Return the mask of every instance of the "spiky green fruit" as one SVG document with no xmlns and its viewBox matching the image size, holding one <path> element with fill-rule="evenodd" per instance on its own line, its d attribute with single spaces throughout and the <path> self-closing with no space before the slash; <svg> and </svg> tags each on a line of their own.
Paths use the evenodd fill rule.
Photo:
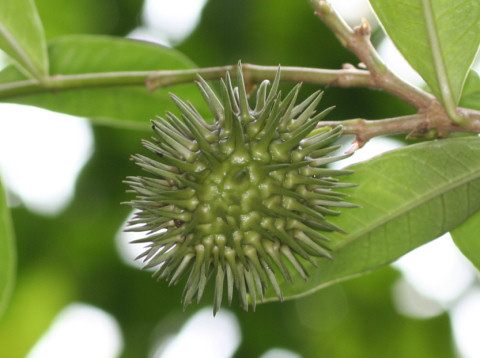
<svg viewBox="0 0 480 358">
<path fill-rule="evenodd" d="M 318 257 L 331 258 L 325 232 L 342 231 L 328 220 L 327 216 L 340 214 L 335 208 L 355 206 L 344 201 L 344 194 L 335 190 L 350 185 L 338 182 L 335 176 L 351 174 L 346 170 L 331 170 L 324 165 L 342 158 L 325 156 L 339 147 L 330 145 L 341 135 L 342 127 L 324 130 L 315 130 L 316 125 L 332 108 L 316 114 L 315 110 L 322 96 L 320 91 L 313 94 L 300 104 L 294 105 L 301 85 L 295 86 L 283 100 L 279 91 L 280 69 L 270 90 L 268 81 L 262 82 L 258 89 L 255 108 L 250 108 L 240 65 L 238 71 L 238 87 L 234 88 L 227 72 L 225 81 L 221 80 L 221 97 L 217 95 L 209 85 L 199 76 L 197 84 L 214 117 L 213 122 L 205 121 L 192 104 L 171 95 L 180 112 L 182 120 L 170 112 L 152 123 L 156 135 L 151 142 L 143 141 L 144 146 L 157 155 L 155 159 L 141 155 L 133 155 L 135 162 L 153 176 L 149 177 L 130 177 L 126 180 L 138 198 L 130 203 L 137 211 L 130 223 L 131 230 L 148 232 L 146 237 L 135 242 L 149 243 L 146 250 L 139 258 L 143 258 L 147 269 L 155 268 L 154 277 L 177 284 L 184 275 L 188 274 L 183 296 L 184 307 L 195 299 L 199 301 L 211 276 L 215 282 L 214 313 L 221 307 L 225 281 L 229 305 L 236 290 L 243 309 L 248 310 L 248 298 L 255 309 L 256 299 L 262 300 L 266 288 L 271 284 L 278 297 L 283 299 L 278 280 L 292 281 L 291 270 L 308 279 L 302 260 L 308 261 L 315 265 Z"/>
</svg>

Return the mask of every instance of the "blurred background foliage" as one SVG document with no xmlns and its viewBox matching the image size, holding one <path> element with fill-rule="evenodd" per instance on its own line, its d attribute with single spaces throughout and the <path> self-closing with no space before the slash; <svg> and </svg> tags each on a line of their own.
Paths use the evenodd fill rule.
<svg viewBox="0 0 480 358">
<path fill-rule="evenodd" d="M 141 173 L 128 159 L 131 154 L 141 151 L 140 138 L 150 136 L 148 132 L 125 130 L 94 126 L 95 152 L 78 179 L 74 199 L 66 209 L 55 217 L 37 215 L 21 205 L 12 209 L 17 239 L 18 259 L 18 277 L 15 292 L 8 310 L 0 325 L 0 357 L 24 357 L 49 326 L 57 313 L 72 302 L 82 302 L 98 307 L 113 315 L 120 325 L 124 340 L 123 357 L 148 357 L 154 344 L 164 337 L 175 333 L 195 312 L 211 303 L 211 296 L 204 297 L 200 305 L 191 305 L 184 314 L 179 300 L 182 287 L 169 287 L 150 278 L 150 274 L 126 265 L 119 257 L 114 238 L 129 214 L 129 209 L 119 203 L 130 199 L 122 180 L 127 176 Z M 392 302 L 392 286 L 400 275 L 392 268 L 384 268 L 372 274 L 333 286 L 296 301 L 259 305 L 255 313 L 242 311 L 235 303 L 230 309 L 239 321 L 242 338 L 234 357 L 257 357 L 274 347 L 287 349 L 304 357 L 454 357 L 449 318 L 444 314 L 424 320 L 409 318 L 398 313 Z M 204 8 L 200 23 L 191 35 L 176 47 L 200 66 L 208 66 L 232 64 L 238 61 L 267 65 L 287 65 L 338 68 L 345 62 L 355 63 L 356 59 L 340 45 L 326 27 L 318 21 L 307 1 L 210 0 Z M 125 36 L 142 23 L 141 12 L 143 0 L 35 0 L 49 39 L 65 34 L 81 33 Z M 337 105 L 330 120 L 356 117 L 379 118 L 410 113 L 414 110 L 388 94 L 362 89 L 328 88 L 321 106 Z M 303 94 L 310 93 L 314 86 L 306 85 Z"/>
</svg>

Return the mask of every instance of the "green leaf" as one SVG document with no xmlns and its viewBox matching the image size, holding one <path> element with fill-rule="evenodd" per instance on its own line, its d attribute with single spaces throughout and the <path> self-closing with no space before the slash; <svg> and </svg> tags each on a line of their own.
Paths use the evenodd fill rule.
<svg viewBox="0 0 480 358">
<path fill-rule="evenodd" d="M 480 110 L 480 78 L 477 72 L 473 70 L 471 70 L 468 75 L 462 95 L 460 102 L 460 106 L 475 109 Z"/>
<path fill-rule="evenodd" d="M 475 214 L 471 216 L 468 220 L 461 225 L 455 229 L 451 231 L 452 238 L 457 246 L 460 250 L 472 263 L 480 271 L 480 240 L 479 236 L 480 230 L 480 211 Z"/>
<path fill-rule="evenodd" d="M 13 286 L 15 277 L 15 266 L 16 256 L 14 248 L 14 240 L 13 229 L 10 216 L 10 212 L 6 202 L 6 196 L 0 180 L 0 319 L 6 308 L 13 290 Z"/>
<path fill-rule="evenodd" d="M 47 48 L 41 21 L 39 17 L 33 0 L 2 0 L 0 3 L 0 48 L 13 58 L 27 74 L 41 80 L 48 74 L 48 65 Z"/>
<path fill-rule="evenodd" d="M 80 75 L 92 76 L 107 72 L 121 74 L 125 72 L 184 69 L 192 68 L 195 64 L 176 50 L 151 43 L 107 36 L 75 35 L 58 38 L 49 44 L 51 75 Z M 131 85 L 91 86 L 85 87 L 80 86 L 75 88 L 8 97 L 2 100 L 6 102 L 31 105 L 73 115 L 91 118 L 96 122 L 114 126 L 134 126 L 144 128 L 149 124 L 148 120 L 175 108 L 167 90 L 160 90 L 153 93 L 148 91 L 145 85 Z M 0 84 L 11 86 L 25 80 L 15 68 L 9 67 L 0 73 Z M 175 93 L 184 98 L 202 103 L 200 94 L 194 85 L 185 85 L 175 89 Z"/>
<path fill-rule="evenodd" d="M 331 234 L 334 260 L 320 259 L 316 269 L 310 264 L 305 265 L 312 276 L 305 282 L 299 276 L 295 277 L 293 285 L 283 281 L 281 285 L 285 297 L 294 297 L 301 296 L 336 282 L 364 274 L 388 264 L 417 247 L 426 243 L 455 228 L 480 209 L 480 137 L 466 137 L 440 140 L 413 145 L 381 155 L 371 160 L 351 166 L 355 173 L 344 180 L 356 183 L 357 187 L 345 190 L 351 195 L 351 201 L 363 206 L 358 209 L 343 210 L 341 215 L 330 220 L 345 230 L 348 234 Z M 269 291 L 267 296 L 274 300 L 275 293 Z"/>
<path fill-rule="evenodd" d="M 370 0 L 371 4 L 388 34 L 399 50 L 416 71 L 421 75 L 451 116 L 455 113 L 455 107 L 459 101 L 467 74 L 473 62 L 480 43 L 480 1 L 462 0 L 455 1 L 447 0 Z"/>
</svg>

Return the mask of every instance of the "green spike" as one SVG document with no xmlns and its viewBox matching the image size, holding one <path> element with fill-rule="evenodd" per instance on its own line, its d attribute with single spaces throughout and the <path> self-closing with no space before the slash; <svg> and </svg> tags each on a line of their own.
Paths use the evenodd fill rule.
<svg viewBox="0 0 480 358">
<path fill-rule="evenodd" d="M 304 222 L 316 230 L 337 232 L 341 233 L 346 234 L 346 232 L 338 226 L 332 223 L 327 220 L 322 220 L 324 221 L 313 221 L 315 222 L 307 221 Z"/>
<path fill-rule="evenodd" d="M 220 167 L 221 163 L 220 163 L 219 159 L 216 158 L 214 154 L 208 151 L 203 151 L 202 149 L 202 153 L 203 155 L 206 159 L 209 164 L 210 168 L 214 170 Z"/>
<path fill-rule="evenodd" d="M 233 117 L 232 103 L 227 85 L 221 78 L 221 92 L 223 103 L 225 109 L 224 118 L 224 122 L 222 125 L 222 129 L 223 133 L 221 133 L 222 138 L 230 135 L 232 129 Z"/>
<path fill-rule="evenodd" d="M 239 62 L 237 66 L 237 79 L 239 95 L 239 107 L 240 113 L 239 118 L 242 124 L 250 123 L 253 119 L 250 113 L 251 111 L 248 102 L 248 96 L 246 90 L 241 63 Z"/>
<path fill-rule="evenodd" d="M 300 145 L 304 148 L 314 145 L 322 144 L 322 145 L 328 141 L 332 138 L 336 139 L 340 136 L 343 131 L 343 126 L 340 125 L 330 130 L 324 131 L 319 131 L 321 132 L 317 133 L 316 134 L 314 130 L 311 135 L 301 141 Z"/>
<path fill-rule="evenodd" d="M 269 257 L 274 263 L 280 271 L 285 280 L 289 282 L 293 282 L 292 278 L 291 277 L 285 264 L 281 258 L 280 252 L 279 251 L 280 245 L 278 241 L 275 241 L 275 243 L 271 241 L 265 241 L 264 244 L 264 248 L 267 253 L 268 253 Z M 264 231 L 263 228 L 262 231 Z"/>
<path fill-rule="evenodd" d="M 249 260 L 249 266 L 250 266 L 256 270 L 259 275 L 259 279 L 261 280 L 261 284 L 260 287 L 262 287 L 266 286 L 266 279 L 265 275 L 261 275 L 261 273 L 265 274 L 264 273 L 262 269 L 261 264 L 258 257 L 256 248 L 251 246 L 247 246 L 244 250 L 246 258 L 247 256 Z M 258 290 L 259 294 L 261 294 L 261 290 Z"/>
<path fill-rule="evenodd" d="M 189 253 L 182 258 L 181 262 L 170 280 L 169 285 L 176 284 L 189 265 L 190 261 L 194 258 L 194 254 L 193 253 Z"/>
<path fill-rule="evenodd" d="M 162 148 L 166 149 L 166 147 L 170 147 L 174 150 L 169 150 L 171 154 L 176 152 L 182 156 L 185 160 L 189 162 L 193 162 L 197 157 L 195 151 L 198 148 L 190 149 L 187 147 L 194 147 L 190 145 L 186 146 L 183 144 L 185 144 L 182 139 L 177 139 L 173 137 L 166 137 L 165 139 L 165 143 L 161 143 L 165 145 L 162 146 Z M 197 145 L 194 146 L 197 147 Z"/>
<path fill-rule="evenodd" d="M 171 250 L 171 251 L 160 254 L 157 254 L 152 257 L 154 258 L 149 258 L 147 263 L 143 268 L 147 270 L 155 267 L 166 261 L 176 253 L 175 250 Z"/>
<path fill-rule="evenodd" d="M 237 288 L 242 308 L 246 311 L 248 311 L 248 302 L 247 295 L 246 280 L 245 275 L 246 271 L 245 268 L 241 262 L 238 262 L 236 271 L 238 276 L 237 285 L 238 283 Z"/>
<path fill-rule="evenodd" d="M 306 271 L 301 264 L 295 257 L 287 245 L 282 245 L 280 249 L 281 251 L 294 267 L 300 275 L 305 281 L 309 278 Z"/>
<path fill-rule="evenodd" d="M 202 163 L 198 162 L 194 162 L 194 163 L 183 161 L 179 159 L 173 157 L 159 151 L 155 151 L 157 152 L 153 152 L 160 158 L 158 160 L 163 163 L 170 166 L 179 168 L 180 169 L 185 172 L 188 172 L 193 173 L 205 169 L 205 167 Z"/>
<path fill-rule="evenodd" d="M 227 291 L 228 303 L 230 307 L 232 302 L 233 297 L 234 281 L 234 276 L 230 266 L 228 265 L 226 266 L 227 278 Z"/>
<path fill-rule="evenodd" d="M 292 198 L 285 198 L 284 201 L 284 205 L 285 209 L 290 210 L 294 210 L 309 215 L 315 219 L 318 220 L 323 220 L 326 218 L 321 214 L 317 212 L 317 211 L 310 207 L 300 203 L 296 200 Z"/>
<path fill-rule="evenodd" d="M 161 190 L 161 196 L 166 197 L 164 198 L 184 199 L 192 199 L 195 195 L 196 191 L 191 188 L 183 188 L 185 189 L 165 190 Z"/>
<path fill-rule="evenodd" d="M 245 257 L 243 247 L 242 248 L 243 240 L 243 235 L 240 231 L 236 231 L 232 234 L 233 242 L 236 252 L 236 254 L 243 265 L 245 266 L 247 265 L 247 261 Z"/>
<path fill-rule="evenodd" d="M 294 118 L 295 118 L 305 111 L 305 110 L 310 103 L 312 103 L 312 101 L 318 97 L 318 91 L 313 93 L 310 96 L 299 104 L 294 107 L 291 114 L 293 119 Z"/>
<path fill-rule="evenodd" d="M 158 167 L 158 164 L 153 165 L 149 163 L 146 163 L 141 161 L 137 161 L 137 165 L 138 165 L 147 171 L 153 174 L 176 181 L 178 180 L 178 175 L 175 173 L 170 172 L 169 170 Z"/>
<path fill-rule="evenodd" d="M 274 163 L 266 165 L 265 165 L 261 168 L 268 172 L 285 169 L 294 170 L 301 168 L 308 165 L 310 161 L 301 161 L 303 162 L 298 162 L 293 164 L 291 163 Z"/>
<path fill-rule="evenodd" d="M 281 102 L 281 93 L 278 93 L 276 97 L 272 97 L 272 99 L 267 101 L 262 111 L 258 117 L 256 121 L 250 123 L 247 127 L 247 132 L 250 137 L 255 138 L 259 132 L 263 129 L 268 118 L 270 118 L 272 111 L 279 111 L 279 107 Z"/>
<path fill-rule="evenodd" d="M 333 260 L 333 258 L 328 250 L 323 247 L 319 245 L 313 240 L 309 237 L 303 232 L 299 230 L 295 230 L 294 237 L 302 243 L 311 248 L 317 255 L 329 258 L 331 260 Z"/>
<path fill-rule="evenodd" d="M 233 86 L 229 72 L 226 72 L 226 86 L 229 99 L 231 104 L 230 107 L 232 109 L 233 113 L 238 113 L 240 112 L 239 105 L 237 100 L 237 96 L 235 94 L 235 90 Z"/>
<path fill-rule="evenodd" d="M 357 208 L 360 206 L 356 204 L 343 201 L 333 201 L 327 200 L 313 199 L 311 201 L 313 205 L 330 206 L 341 208 Z"/>
<path fill-rule="evenodd" d="M 201 125 L 208 130 L 208 131 L 213 132 L 215 128 L 215 125 L 210 123 L 206 120 L 203 117 L 190 100 L 185 102 L 188 106 L 188 107 L 191 111 L 191 112 L 197 120 L 199 125 Z"/>
<path fill-rule="evenodd" d="M 272 123 L 277 118 L 277 124 L 281 117 L 278 115 L 279 107 L 279 101 L 275 101 L 274 106 L 269 114 L 269 118 L 266 120 L 267 125 L 254 137 L 259 139 L 251 143 L 250 150 L 254 160 L 265 161 L 269 162 L 271 158 L 268 148 L 270 144 L 271 140 L 276 134 L 276 129 L 274 125 L 268 125 L 268 123 Z M 262 127 L 263 125 L 259 126 Z"/>
<path fill-rule="evenodd" d="M 256 307 L 256 297 L 255 284 L 252 272 L 246 268 L 244 267 L 243 269 L 246 283 L 247 285 L 248 293 L 250 297 L 251 302 L 253 311 L 255 311 Z M 248 308 L 248 304 L 247 302 L 247 306 Z"/>
<path fill-rule="evenodd" d="M 260 258 L 262 258 L 267 261 L 269 256 L 262 245 L 262 237 L 259 232 L 253 231 L 247 231 L 245 234 L 245 244 L 250 245 L 255 248 L 256 252 L 260 255 Z M 255 257 L 259 257 L 257 256 L 253 256 L 253 254 L 249 253 L 248 246 L 245 252 L 245 255 L 253 262 L 255 261 Z"/>
<path fill-rule="evenodd" d="M 197 294 L 197 304 L 200 303 L 202 297 L 207 283 L 208 279 L 205 267 L 203 264 L 201 267 L 200 273 L 200 277 Z"/>
<path fill-rule="evenodd" d="M 297 220 L 289 220 L 291 221 L 287 221 L 287 229 L 297 229 L 301 231 L 306 233 L 310 238 L 318 240 L 317 243 L 322 242 L 320 241 L 325 241 L 329 242 L 330 241 L 326 236 L 321 234 L 321 233 L 307 225 Z"/>
<path fill-rule="evenodd" d="M 192 270 L 186 284 L 184 291 L 184 311 L 186 306 L 191 302 L 196 292 L 200 291 L 200 285 L 199 287 L 201 270 L 203 266 L 205 254 L 205 247 L 201 244 L 195 245 L 195 262 Z"/>
<path fill-rule="evenodd" d="M 216 314 L 220 309 L 222 301 L 223 293 L 223 289 L 224 275 L 225 277 L 224 271 L 221 265 L 216 265 L 217 269 L 215 281 L 214 303 L 214 317 Z"/>
<path fill-rule="evenodd" d="M 199 88 L 201 93 L 211 112 L 218 123 L 222 123 L 224 119 L 224 108 L 215 92 L 201 76 L 197 74 L 197 79 L 196 83 Z"/>
<path fill-rule="evenodd" d="M 323 95 L 323 91 L 318 91 L 313 94 L 316 95 L 314 99 L 308 106 L 296 119 L 292 121 L 288 127 L 289 131 L 291 131 L 291 132 L 296 130 L 305 124 L 305 123 L 310 121 L 312 115 L 315 111 L 318 105 L 321 100 Z"/>
<path fill-rule="evenodd" d="M 275 276 L 275 274 L 271 269 L 269 265 L 263 260 L 261 260 L 264 269 L 267 274 L 275 292 L 280 301 L 283 301 L 283 296 L 280 288 Z"/>
<path fill-rule="evenodd" d="M 236 154 L 246 153 L 245 148 L 244 135 L 242 125 L 239 119 L 235 117 L 234 117 L 232 121 L 233 123 L 231 137 L 231 142 L 233 142 L 234 150 Z"/>
<path fill-rule="evenodd" d="M 279 123 L 282 118 L 280 114 L 280 105 L 279 101 L 276 101 L 272 110 L 269 117 L 267 118 L 265 127 L 258 134 L 255 138 L 261 138 L 265 143 L 269 144 L 273 137 L 275 136 L 277 127 Z"/>
<path fill-rule="evenodd" d="M 341 214 L 341 212 L 327 208 L 323 206 L 314 206 L 315 210 L 320 213 L 324 215 L 337 216 Z M 311 205 L 314 205 L 310 202 L 312 201 L 307 202 Z"/>
<path fill-rule="evenodd" d="M 269 223 L 264 226 L 265 229 L 267 229 L 275 235 L 279 240 L 285 244 L 289 245 L 291 247 L 301 256 L 306 260 L 310 260 L 310 258 L 308 254 L 299 246 L 297 242 L 294 241 L 290 235 L 285 232 L 283 227 L 277 225 L 277 223 L 282 219 L 277 219 L 274 225 Z M 262 221 L 263 225 L 264 221 Z"/>
<path fill-rule="evenodd" d="M 281 104 L 280 109 L 282 116 L 279 126 L 280 131 L 284 132 L 287 131 L 287 128 L 290 123 L 292 118 L 291 113 L 294 107 L 299 92 L 302 85 L 301 83 L 298 83 L 287 95 Z"/>
<path fill-rule="evenodd" d="M 193 134 L 183 121 L 170 111 L 166 111 L 166 117 L 168 121 L 171 125 L 173 127 L 186 138 L 190 140 L 193 140 L 194 138 Z M 192 142 L 190 143 L 194 144 L 196 143 Z"/>
<path fill-rule="evenodd" d="M 185 102 L 172 93 L 170 95 L 172 99 L 180 110 L 184 122 L 193 134 L 198 141 L 200 136 L 209 143 L 213 143 L 218 139 L 216 135 L 209 128 L 209 126 L 201 116 L 195 111 Z"/>
<path fill-rule="evenodd" d="M 277 97 L 278 88 L 279 88 L 281 70 L 279 65 L 279 67 L 276 73 L 275 78 L 267 98 L 267 102 L 272 101 Z"/>
<path fill-rule="evenodd" d="M 316 122 L 311 121 L 304 124 L 304 126 L 300 127 L 296 131 L 292 132 L 292 136 L 288 140 L 282 141 L 277 140 L 272 142 L 269 147 L 269 150 L 275 160 L 287 160 L 291 156 L 290 153 L 291 149 L 298 145 L 301 140 L 309 133 L 311 132 L 316 125 Z M 300 160 L 304 158 L 302 157 Z"/>
<path fill-rule="evenodd" d="M 307 156 L 311 159 L 315 159 L 328 154 L 337 150 L 341 148 L 339 144 L 334 146 L 328 147 L 320 149 L 319 149 L 309 152 L 309 149 L 297 150 L 296 152 L 298 153 L 292 153 L 292 158 L 298 158 L 296 157 L 303 159 Z"/>
<path fill-rule="evenodd" d="M 260 274 L 257 268 L 250 262 L 249 263 L 249 269 L 252 274 L 254 281 L 256 290 L 258 294 L 261 303 L 264 299 L 264 292 L 267 286 L 269 285 L 263 279 L 260 275 Z M 260 272 L 264 272 L 262 267 L 260 266 L 259 266 Z"/>
<path fill-rule="evenodd" d="M 193 136 L 190 130 L 185 126 L 188 131 L 186 134 L 184 128 L 180 126 L 176 126 L 168 119 L 171 115 L 167 112 L 167 119 L 159 118 L 162 121 L 152 120 L 152 125 L 156 134 L 165 142 L 170 144 L 176 141 L 180 142 L 184 147 L 190 151 L 194 151 L 199 148 L 193 140 Z M 177 120 L 180 121 L 180 119 Z"/>
<path fill-rule="evenodd" d="M 163 143 L 165 143 L 172 147 L 176 148 L 179 147 L 174 145 L 177 143 L 186 150 L 190 152 L 194 151 L 198 149 L 196 144 L 179 132 L 174 128 L 168 124 L 168 123 L 165 119 L 163 123 L 158 121 L 152 121 L 152 125 L 154 126 L 155 133 L 162 139 Z"/>
<path fill-rule="evenodd" d="M 270 85 L 270 81 L 266 80 L 262 81 L 258 88 L 257 93 L 256 99 L 255 113 L 259 114 L 265 107 L 266 103 L 267 90 L 269 85 Z"/>
<path fill-rule="evenodd" d="M 314 168 L 309 166 L 305 166 L 300 169 L 300 174 L 306 176 L 343 176 L 350 175 L 354 172 L 352 170 L 340 169 L 318 168 Z M 341 194 L 345 195 L 344 193 L 336 192 L 335 192 L 337 196 L 337 194 Z"/>
<path fill-rule="evenodd" d="M 317 167 L 328 164 L 350 157 L 352 154 L 353 153 L 348 153 L 350 154 L 347 154 L 335 156 L 321 158 L 317 158 L 312 160 L 310 165 L 313 167 Z"/>
</svg>

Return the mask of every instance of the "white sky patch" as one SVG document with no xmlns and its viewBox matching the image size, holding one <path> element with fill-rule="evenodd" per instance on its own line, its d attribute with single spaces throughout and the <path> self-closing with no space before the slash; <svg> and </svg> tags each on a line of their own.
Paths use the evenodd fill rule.
<svg viewBox="0 0 480 358">
<path fill-rule="evenodd" d="M 424 319 L 434 317 L 444 312 L 443 307 L 435 300 L 425 296 L 418 292 L 412 284 L 403 278 L 401 278 L 392 286 L 392 297 L 394 305 L 398 312 L 408 317 Z"/>
<path fill-rule="evenodd" d="M 212 307 L 208 307 L 199 311 L 188 320 L 177 335 L 160 347 L 158 351 L 154 354 L 153 358 L 171 358 L 184 357 L 207 358 L 226 358 L 231 357 L 236 350 L 241 340 L 241 334 L 239 324 L 234 314 L 226 310 L 220 310 L 214 318 L 212 312 Z"/>
<path fill-rule="evenodd" d="M 135 243 L 131 243 L 132 241 L 144 238 L 147 234 L 144 232 L 129 232 L 125 231 L 129 222 L 133 216 L 133 211 L 120 228 L 115 238 L 116 247 L 122 261 L 128 265 L 137 268 L 141 268 L 145 265 L 142 260 L 134 260 L 137 256 L 144 252 L 144 247 L 148 244 Z"/>
<path fill-rule="evenodd" d="M 480 357 L 480 344 L 479 340 L 480 328 L 480 289 L 478 288 L 471 291 L 456 304 L 451 311 L 452 324 L 455 341 L 462 358 L 476 358 Z"/>
<path fill-rule="evenodd" d="M 88 123 L 85 119 L 57 113 L 33 107 L 10 104 L 0 104 L 0 172 L 7 188 L 17 194 L 29 209 L 42 214 L 53 215 L 62 210 L 72 199 L 74 192 L 74 185 L 79 172 L 93 152 L 93 137 L 91 129 Z"/>
<path fill-rule="evenodd" d="M 356 163 L 365 161 L 388 151 L 400 148 L 404 146 L 404 144 L 400 142 L 390 138 L 384 137 L 375 137 L 369 141 L 361 148 L 355 151 L 353 155 L 343 160 L 331 163 L 330 167 L 337 169 L 340 169 L 345 167 Z M 342 148 L 342 150 L 349 149 L 347 148 Z"/>
<path fill-rule="evenodd" d="M 128 38 L 137 40 L 150 42 L 158 44 L 164 46 L 170 47 L 171 45 L 165 34 L 150 27 L 145 26 L 141 26 L 136 28 L 127 35 Z"/>
<path fill-rule="evenodd" d="M 377 48 L 378 53 L 385 63 L 389 69 L 402 79 L 417 87 L 425 87 L 426 85 L 424 81 L 420 75 L 415 71 L 398 50 L 393 43 L 387 36 L 381 42 Z"/>
<path fill-rule="evenodd" d="M 376 27 L 378 23 L 374 14 L 369 4 L 369 0 L 331 0 L 329 1 L 335 9 L 348 24 L 353 27 L 357 26 L 361 24 L 361 19 L 364 18 L 369 22 L 372 28 Z"/>
<path fill-rule="evenodd" d="M 446 234 L 441 237 L 410 252 L 395 262 L 393 266 L 400 270 L 407 281 L 420 293 L 424 296 L 435 300 L 441 304 L 444 308 L 450 307 L 453 302 L 458 299 L 473 282 L 475 278 L 475 273 L 473 268 L 467 260 L 459 251 L 452 241 L 450 234 Z"/>
<path fill-rule="evenodd" d="M 158 36 L 165 39 L 173 43 L 177 43 L 181 41 L 191 33 L 198 23 L 200 19 L 201 12 L 207 0 L 146 0 L 144 5 L 143 14 L 143 18 L 145 25 L 153 31 L 151 33 L 154 38 Z"/>
<path fill-rule="evenodd" d="M 262 358 L 300 358 L 302 357 L 298 354 L 289 350 L 288 350 L 281 348 L 272 348 L 259 357 Z"/>
<path fill-rule="evenodd" d="M 76 303 L 70 305 L 59 313 L 48 330 L 32 349 L 27 356 L 27 358 L 101 358 L 115 358 L 119 356 L 123 348 L 122 334 L 119 326 L 116 320 L 109 314 L 102 310 L 90 305 Z"/>
</svg>

